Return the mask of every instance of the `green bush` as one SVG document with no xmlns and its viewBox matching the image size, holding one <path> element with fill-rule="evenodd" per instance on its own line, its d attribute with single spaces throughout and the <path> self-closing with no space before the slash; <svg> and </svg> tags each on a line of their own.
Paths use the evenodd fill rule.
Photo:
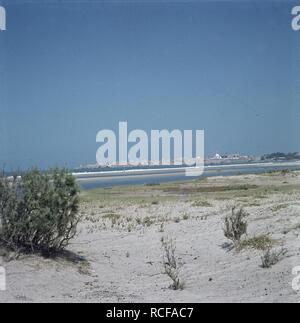
<svg viewBox="0 0 300 323">
<path fill-rule="evenodd" d="M 0 240 L 1 244 L 10 249 L 20 251 L 41 251 L 45 253 L 49 253 L 56 252 L 66 247 L 71 239 L 75 236 L 78 222 L 79 190 L 75 178 L 64 169 L 60 170 L 56 169 L 49 173 L 43 173 L 37 170 L 30 171 L 22 175 L 22 177 L 16 177 L 9 179 L 2 176 L 0 179 Z"/>
</svg>

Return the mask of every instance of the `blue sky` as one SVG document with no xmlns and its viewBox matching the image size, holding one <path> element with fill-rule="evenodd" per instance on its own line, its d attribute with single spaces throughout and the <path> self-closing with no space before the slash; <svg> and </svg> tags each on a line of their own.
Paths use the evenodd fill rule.
<svg viewBox="0 0 300 323">
<path fill-rule="evenodd" d="M 299 135 L 300 69 L 299 65 L 300 43 L 300 33 L 291 29 L 291 9 L 295 3 L 287 1 L 154 1 L 33 1 L 0 1 L 7 11 L 7 31 L 0 33 L 0 164 L 6 164 L 9 169 L 36 166 L 43 168 L 56 165 L 76 166 L 81 164 L 94 162 L 98 145 L 95 140 L 98 131 L 105 128 L 116 130 L 119 121 L 128 121 L 129 129 L 204 129 L 206 134 L 206 155 L 214 153 L 238 152 L 248 154 L 260 154 L 276 151 L 300 151 Z"/>
</svg>

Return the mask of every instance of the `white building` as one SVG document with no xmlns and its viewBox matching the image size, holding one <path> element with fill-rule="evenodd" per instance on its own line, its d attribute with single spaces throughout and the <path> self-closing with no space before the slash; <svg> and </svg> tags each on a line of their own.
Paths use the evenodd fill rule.
<svg viewBox="0 0 300 323">
<path fill-rule="evenodd" d="M 221 155 L 220 155 L 217 153 L 210 159 L 214 160 L 218 160 L 222 159 Z"/>
</svg>

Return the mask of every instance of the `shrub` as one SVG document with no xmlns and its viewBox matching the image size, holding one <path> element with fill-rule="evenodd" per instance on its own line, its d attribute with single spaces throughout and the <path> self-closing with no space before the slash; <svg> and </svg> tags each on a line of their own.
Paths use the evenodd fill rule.
<svg viewBox="0 0 300 323">
<path fill-rule="evenodd" d="M 232 241 L 233 242 L 236 247 L 240 244 L 241 238 L 243 235 L 247 233 L 247 222 L 243 220 L 248 214 L 245 212 L 243 208 L 241 208 L 237 209 L 238 208 L 234 206 L 231 210 L 231 214 L 227 215 L 224 220 L 224 227 L 223 229 L 225 237 Z"/>
<path fill-rule="evenodd" d="M 271 267 L 280 261 L 281 257 L 282 257 L 286 254 L 287 250 L 283 248 L 281 250 L 277 251 L 272 251 L 271 248 L 268 248 L 261 258 L 262 265 L 260 266 L 263 268 L 269 268 Z"/>
<path fill-rule="evenodd" d="M 181 265 L 177 259 L 176 254 L 175 255 L 176 248 L 175 243 L 173 239 L 166 238 L 162 238 L 162 246 L 164 250 L 163 263 L 164 269 L 164 273 L 168 275 L 171 279 L 173 283 L 170 287 L 171 288 L 175 290 L 183 289 L 184 287 L 184 282 L 181 281 L 179 276 Z"/>
<path fill-rule="evenodd" d="M 10 249 L 18 251 L 41 251 L 47 253 L 56 252 L 66 247 L 71 239 L 75 236 L 77 225 L 79 221 L 78 211 L 79 199 L 79 189 L 73 176 L 68 173 L 66 169 L 60 170 L 57 169 L 48 174 L 44 173 L 37 170 L 33 170 L 26 173 L 20 178 L 8 179 L 2 176 L 0 179 L 0 243 Z"/>
</svg>

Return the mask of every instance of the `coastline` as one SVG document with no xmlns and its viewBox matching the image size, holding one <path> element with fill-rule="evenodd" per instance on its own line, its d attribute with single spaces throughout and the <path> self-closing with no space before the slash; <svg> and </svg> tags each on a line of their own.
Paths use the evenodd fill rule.
<svg viewBox="0 0 300 323">
<path fill-rule="evenodd" d="M 106 187 L 122 185 L 135 185 L 156 184 L 181 181 L 188 181 L 192 179 L 203 178 L 215 176 L 229 176 L 241 174 L 258 174 L 270 171 L 289 170 L 300 170 L 300 161 L 295 161 L 291 162 L 279 162 L 257 163 L 236 164 L 220 165 L 209 165 L 205 166 L 203 175 L 199 177 L 189 177 L 185 176 L 186 167 L 173 167 L 157 169 L 144 169 L 146 168 L 136 169 L 112 170 L 93 172 L 74 172 L 73 174 L 83 189 L 94 189 L 100 187 Z"/>
<path fill-rule="evenodd" d="M 77 178 L 85 177 L 110 176 L 125 174 L 124 175 L 130 174 L 155 173 L 162 173 L 166 172 L 168 173 L 185 172 L 186 169 L 191 169 L 194 167 L 187 167 L 181 166 L 183 167 L 176 167 L 154 168 L 139 168 L 119 170 L 101 171 L 95 171 L 73 172 L 73 175 Z M 296 167 L 300 166 L 300 161 L 294 161 L 290 162 L 286 161 L 287 162 L 273 162 L 247 163 L 227 164 L 221 165 L 223 164 L 217 165 L 204 165 L 205 170 L 214 169 L 223 169 L 234 167 L 291 167 L 295 166 Z"/>
</svg>

